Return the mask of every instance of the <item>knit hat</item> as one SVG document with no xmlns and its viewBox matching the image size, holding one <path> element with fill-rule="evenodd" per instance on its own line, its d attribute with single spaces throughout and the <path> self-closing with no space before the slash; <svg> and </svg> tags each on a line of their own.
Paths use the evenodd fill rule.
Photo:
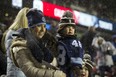
<svg viewBox="0 0 116 77">
<path fill-rule="evenodd" d="M 74 21 L 73 14 L 68 10 L 64 12 L 63 16 L 62 16 L 58 25 L 59 26 L 58 31 L 58 33 L 62 30 L 67 26 L 69 25 L 75 27 L 76 23 L 75 25 L 75 19 Z"/>
<path fill-rule="evenodd" d="M 89 54 L 85 53 L 83 58 L 89 60 L 91 60 L 91 56 Z"/>
<path fill-rule="evenodd" d="M 94 64 L 91 60 L 91 56 L 88 54 L 84 54 L 83 63 L 84 61 L 83 65 L 87 67 L 89 71 L 92 71 L 94 67 Z"/>
<path fill-rule="evenodd" d="M 84 62 L 84 66 L 86 66 L 90 72 L 91 71 L 92 71 L 94 67 L 94 65 L 92 61 L 88 60 L 85 59 Z"/>
<path fill-rule="evenodd" d="M 34 8 L 30 9 L 26 16 L 27 16 L 28 22 L 28 26 L 31 27 L 35 27 L 37 25 L 46 24 L 46 20 L 45 19 L 42 11 L 40 10 L 38 10 Z"/>
</svg>

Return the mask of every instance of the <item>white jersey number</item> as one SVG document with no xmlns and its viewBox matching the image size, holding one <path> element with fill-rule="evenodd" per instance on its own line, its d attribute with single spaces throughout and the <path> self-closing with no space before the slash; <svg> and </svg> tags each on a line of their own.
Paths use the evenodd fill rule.
<svg viewBox="0 0 116 77">
<path fill-rule="evenodd" d="M 81 47 L 82 49 L 82 46 L 79 40 L 78 43 L 75 39 L 72 43 L 73 46 L 77 47 Z"/>
<path fill-rule="evenodd" d="M 66 51 L 64 47 L 60 45 L 58 47 L 59 53 L 60 51 L 58 58 L 58 62 L 60 65 L 64 65 L 65 63 L 65 59 Z"/>
</svg>

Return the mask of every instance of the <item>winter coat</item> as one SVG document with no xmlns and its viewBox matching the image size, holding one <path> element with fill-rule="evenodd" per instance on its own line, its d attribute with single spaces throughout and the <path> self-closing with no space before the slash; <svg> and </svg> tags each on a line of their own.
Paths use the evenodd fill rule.
<svg viewBox="0 0 116 77">
<path fill-rule="evenodd" d="M 20 37 L 19 37 L 15 39 L 14 39 L 12 43 L 11 49 L 12 59 L 16 66 L 20 68 L 24 73 L 27 77 L 65 77 L 65 74 L 61 71 L 57 69 L 51 68 L 53 67 L 49 67 L 50 63 L 49 62 L 47 66 L 44 62 L 39 62 L 34 56 L 32 53 L 32 51 L 28 46 L 27 44 L 28 40 L 24 38 Z M 51 41 L 49 41 L 44 40 L 46 41 L 46 44 L 43 45 L 49 45 L 48 47 L 50 48 L 51 46 L 48 44 L 53 44 L 51 43 L 47 43 Z M 57 62 L 55 61 L 53 60 L 53 62 Z M 26 33 L 27 35 L 29 34 L 27 33 Z M 44 36 L 43 39 L 45 39 Z M 48 38 L 49 37 L 45 38 L 48 39 Z M 42 57 L 37 57 L 40 58 Z M 48 46 L 44 46 L 46 47 Z M 50 35 L 49 36 L 50 38 Z"/>
<path fill-rule="evenodd" d="M 112 58 L 113 53 L 116 51 L 114 47 L 111 42 L 107 41 L 105 41 L 105 39 L 101 37 L 95 37 L 92 44 L 95 48 L 96 46 L 97 51 L 96 49 L 97 54 L 96 59 L 97 57 L 97 65 L 100 66 L 112 66 L 114 64 Z M 103 41 L 101 45 L 98 44 L 98 40 L 102 40 L 100 39 L 104 40 Z"/>
</svg>

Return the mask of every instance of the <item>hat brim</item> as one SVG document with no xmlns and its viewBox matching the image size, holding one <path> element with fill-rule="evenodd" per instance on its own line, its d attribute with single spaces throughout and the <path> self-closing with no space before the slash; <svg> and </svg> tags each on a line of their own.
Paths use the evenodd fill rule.
<svg viewBox="0 0 116 77">
<path fill-rule="evenodd" d="M 36 24 L 32 24 L 34 25 L 30 27 L 32 28 L 33 27 L 39 26 L 43 24 L 46 25 L 46 23 L 38 23 Z"/>
<path fill-rule="evenodd" d="M 71 25 L 75 26 L 77 24 L 73 23 L 60 23 L 59 26 L 64 25 Z"/>
</svg>

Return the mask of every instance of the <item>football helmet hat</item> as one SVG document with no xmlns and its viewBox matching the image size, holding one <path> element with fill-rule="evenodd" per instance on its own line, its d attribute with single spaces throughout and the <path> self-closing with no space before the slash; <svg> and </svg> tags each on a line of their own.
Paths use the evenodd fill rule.
<svg viewBox="0 0 116 77">
<path fill-rule="evenodd" d="M 64 12 L 63 16 L 62 16 L 58 25 L 59 26 L 57 31 L 59 34 L 63 32 L 61 32 L 65 27 L 69 26 L 73 26 L 75 29 L 76 23 L 75 25 L 75 20 L 74 20 L 72 12 L 71 12 L 68 10 Z"/>
</svg>

